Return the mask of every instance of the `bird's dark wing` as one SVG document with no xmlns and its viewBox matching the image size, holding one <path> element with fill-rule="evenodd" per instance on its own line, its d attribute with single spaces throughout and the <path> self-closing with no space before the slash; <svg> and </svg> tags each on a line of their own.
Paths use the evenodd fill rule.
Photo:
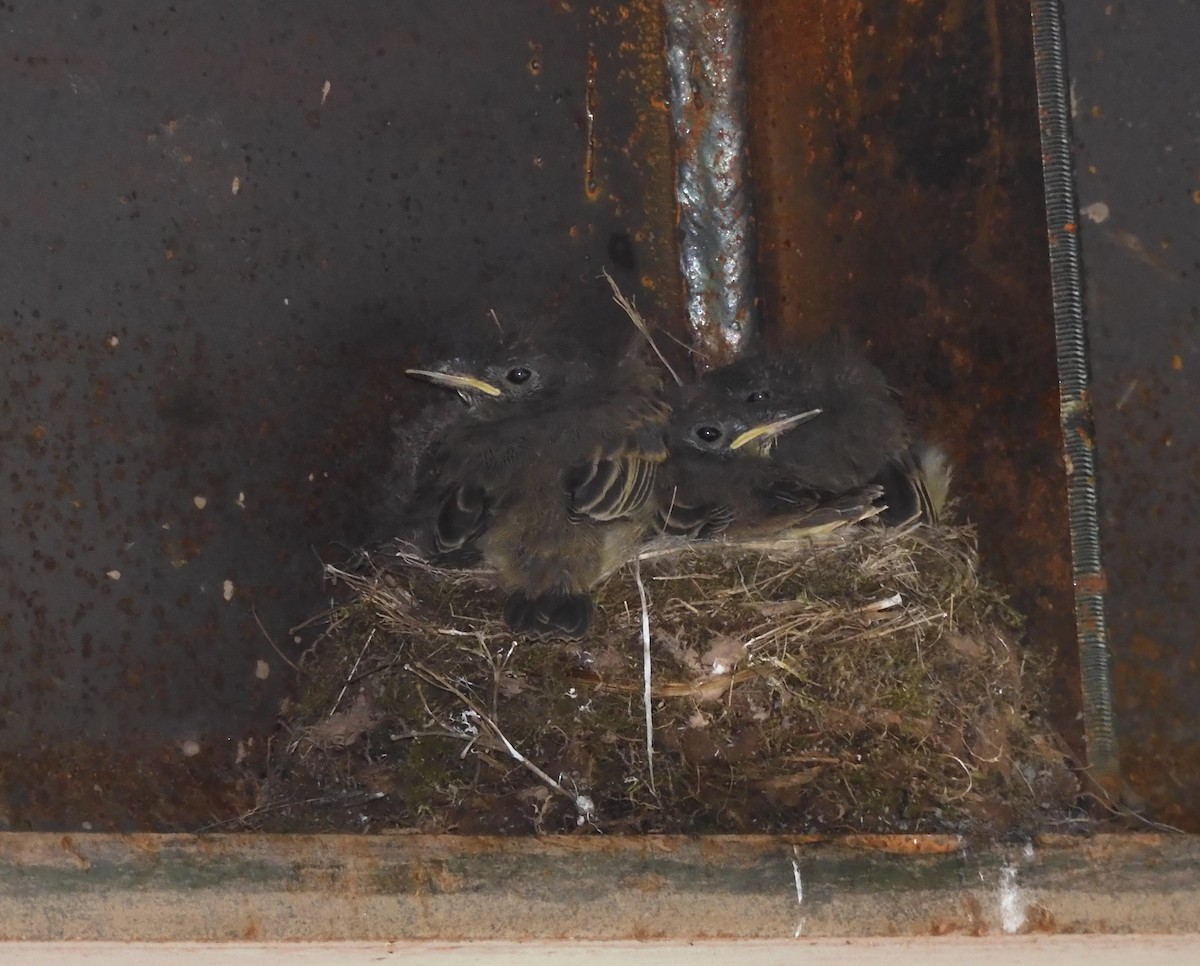
<svg viewBox="0 0 1200 966">
<path fill-rule="evenodd" d="M 887 508 L 880 518 L 887 525 L 899 526 L 915 521 L 932 526 L 938 525 L 946 499 L 950 478 L 950 471 L 943 454 L 935 447 L 915 448 L 911 447 L 890 457 L 887 464 L 876 480 L 882 487 L 884 502 Z"/>
<path fill-rule="evenodd" d="M 625 518 L 644 507 L 653 491 L 656 474 L 663 457 L 638 450 L 626 451 L 596 458 L 588 463 L 574 468 L 567 473 L 565 480 L 570 518 L 576 522 L 585 519 L 602 522 Z"/>
<path fill-rule="evenodd" d="M 573 521 L 588 520 L 606 522 L 630 516 L 645 507 L 653 495 L 659 469 L 667 457 L 665 434 L 668 408 L 658 395 L 649 393 L 630 395 L 630 406 L 616 417 L 621 428 L 616 438 L 601 442 L 589 460 L 568 470 L 564 478 L 568 501 L 568 513 Z"/>
<path fill-rule="evenodd" d="M 855 522 L 876 512 L 875 503 L 883 492 L 878 485 L 866 485 L 843 493 L 834 495 L 822 494 L 818 500 L 801 505 L 794 505 L 771 518 L 783 529 L 815 530 L 846 522 Z"/>
<path fill-rule="evenodd" d="M 744 487 L 738 464 L 684 451 L 673 451 L 659 487 L 654 523 L 659 532 L 667 535 L 698 539 L 721 533 L 733 523 L 738 515 L 737 505 L 741 500 Z"/>
<path fill-rule="evenodd" d="M 813 508 L 821 502 L 821 495 L 818 491 L 789 475 L 778 474 L 776 478 L 767 480 L 760 486 L 754 487 L 754 495 L 762 505 L 763 512 L 794 512 Z"/>
<path fill-rule="evenodd" d="M 818 530 L 872 515 L 882 490 L 878 485 L 865 485 L 839 494 L 817 490 L 767 461 L 754 459 L 719 462 L 684 457 L 676 461 L 673 472 L 680 484 L 670 492 L 663 488 L 655 521 L 661 533 L 699 539 L 726 532 L 742 537 L 768 537 L 787 532 Z"/>
<path fill-rule="evenodd" d="M 653 496 L 659 469 L 667 457 L 666 432 L 670 409 L 663 395 L 661 373 L 656 366 L 647 365 L 644 349 L 634 349 L 594 389 L 599 390 L 602 400 L 598 405 L 589 403 L 577 422 L 588 427 L 594 449 L 578 463 L 569 467 L 563 478 L 568 501 L 568 512 L 572 521 L 608 522 L 631 516 L 646 508 Z M 581 390 L 579 399 L 591 398 Z"/>
<path fill-rule="evenodd" d="M 691 539 L 700 539 L 721 533 L 733 523 L 735 518 L 734 511 L 728 506 L 716 503 L 689 505 L 678 502 L 671 502 L 658 509 L 655 519 L 655 525 L 661 533 L 672 536 L 682 536 Z"/>
<path fill-rule="evenodd" d="M 461 484 L 450 487 L 445 491 L 438 508 L 433 536 L 434 548 L 440 557 L 452 556 L 456 558 L 471 552 L 471 545 L 486 528 L 490 501 L 485 490 L 481 487 L 469 484 Z"/>
</svg>

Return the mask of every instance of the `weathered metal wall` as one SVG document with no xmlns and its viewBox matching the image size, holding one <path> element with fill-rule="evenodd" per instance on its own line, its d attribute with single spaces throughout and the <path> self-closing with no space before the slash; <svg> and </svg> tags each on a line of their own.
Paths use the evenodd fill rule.
<svg viewBox="0 0 1200 966">
<path fill-rule="evenodd" d="M 929 0 L 913 3 L 747 0 L 752 162 L 766 330 L 775 341 L 797 342 L 832 325 L 847 326 L 863 338 L 921 428 L 948 449 L 956 468 L 955 487 L 963 516 L 977 524 L 984 568 L 1013 592 L 1016 604 L 1028 617 L 1029 646 L 1055 659 L 1061 698 L 1055 723 L 1077 744 L 1079 696 L 1064 475 L 1062 459 L 1029 5 L 1021 0 Z"/>
<path fill-rule="evenodd" d="M 1158 819 L 1200 831 L 1200 659 L 1196 629 L 1200 520 L 1200 279 L 1200 74 L 1195 53 L 1200 31 L 1200 8 L 1195 4 L 1070 4 L 1066 6 L 1066 40 L 1072 95 L 1085 300 L 1093 370 L 1093 410 L 1098 458 L 1102 548 L 1107 576 L 1109 632 L 1114 659 L 1116 710 L 1123 772 L 1132 804 L 1145 804 Z"/>
<path fill-rule="evenodd" d="M 180 827 L 233 809 L 288 677 L 286 661 L 303 646 L 287 630 L 322 606 L 317 557 L 362 538 L 392 444 L 388 418 L 427 399 L 396 372 L 453 331 L 519 315 L 530 305 L 584 318 L 604 296 L 592 283 L 605 264 L 650 313 L 682 326 L 659 4 L 358 3 L 346 8 L 306 2 L 179 6 L 140 2 L 115 8 L 55 2 L 0 9 L 4 190 L 0 200 L 3 396 L 0 400 L 0 580 L 0 826 Z M 977 522 L 986 566 L 1014 589 L 1035 646 L 1056 656 L 1062 693 L 1058 725 L 1077 742 L 1077 679 L 1028 4 L 1017 0 L 926 0 L 912 4 L 747 0 L 748 120 L 764 317 L 770 338 L 795 341 L 834 322 L 855 328 L 929 434 L 951 449 L 965 514 Z M 1194 825 L 1200 808 L 1189 587 L 1198 447 L 1191 378 L 1196 352 L 1197 97 L 1190 40 L 1199 28 L 1192 6 L 1071 5 L 1068 11 L 1103 509 L 1125 775 L 1161 818 Z"/>
<path fill-rule="evenodd" d="M 532 308 L 628 324 L 595 278 L 606 265 L 649 315 L 681 318 L 661 19 L 657 4 L 582 4 L 235 2 L 168 5 L 146 1 L 113 5 L 49 2 L 0 8 L 1 127 L 0 274 L 3 379 L 0 402 L 0 561 L 0 826 L 191 827 L 238 807 L 242 769 L 257 757 L 300 647 L 288 630 L 321 609 L 320 555 L 362 538 L 391 445 L 389 414 L 420 407 L 430 395 L 398 374 L 452 331 L 516 319 Z"/>
</svg>

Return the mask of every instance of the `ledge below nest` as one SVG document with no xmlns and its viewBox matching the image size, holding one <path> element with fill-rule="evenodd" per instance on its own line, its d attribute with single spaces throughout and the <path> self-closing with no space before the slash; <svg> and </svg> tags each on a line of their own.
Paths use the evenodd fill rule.
<svg viewBox="0 0 1200 966">
<path fill-rule="evenodd" d="M 244 826 L 271 830 L 552 831 L 592 827 L 622 831 L 956 832 L 1002 834 L 1083 821 L 1075 807 L 1079 789 L 1062 744 L 1045 723 L 1042 664 L 1018 642 L 1019 618 L 977 574 L 974 535 L 965 528 L 890 530 L 867 524 L 819 542 L 655 544 L 598 588 L 596 623 L 585 642 L 515 641 L 501 620 L 502 597 L 480 573 L 440 571 L 406 558 L 365 576 L 329 569 L 349 595 L 304 663 L 303 693 L 285 715 L 291 738 Z M 651 640 L 649 686 L 653 741 L 648 750 L 641 585 Z"/>
</svg>

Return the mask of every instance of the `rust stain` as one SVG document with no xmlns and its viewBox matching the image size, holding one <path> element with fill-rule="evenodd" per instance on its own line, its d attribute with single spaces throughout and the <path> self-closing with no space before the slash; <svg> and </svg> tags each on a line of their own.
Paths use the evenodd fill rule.
<svg viewBox="0 0 1200 966">
<path fill-rule="evenodd" d="M 1040 903 L 1032 903 L 1025 909 L 1025 920 L 1020 932 L 1024 934 L 1036 933 L 1047 934 L 1059 934 L 1065 932 L 1050 909 Z"/>
<path fill-rule="evenodd" d="M 593 155 L 596 198 L 608 200 L 614 215 L 629 224 L 632 258 L 626 262 L 624 246 L 611 239 L 608 255 L 611 266 L 632 271 L 634 283 L 641 286 L 639 308 L 650 322 L 686 342 L 688 333 L 676 235 L 677 221 L 671 124 L 666 94 L 668 86 L 663 44 L 665 26 L 663 6 L 655 0 L 635 0 L 617 10 L 615 16 L 600 6 L 590 10 L 590 28 L 595 39 L 590 48 L 588 70 L 595 84 L 595 151 Z M 623 179 L 639 185 L 640 197 L 619 202 L 604 187 L 605 182 L 622 173 Z M 672 363 L 679 365 L 683 355 L 677 351 Z M 614 109 L 605 111 L 605 103 L 613 104 Z M 662 279 L 673 279 L 674 284 L 663 284 Z"/>
<path fill-rule="evenodd" d="M 934 920 L 930 923 L 929 934 L 935 936 L 942 936 L 961 932 L 977 938 L 988 935 L 989 930 L 982 904 L 976 895 L 965 896 L 962 902 L 964 921 L 945 919 Z M 1052 912 L 1043 905 L 1035 903 L 1026 907 L 1024 920 L 1019 930 L 1019 934 L 1059 934 L 1072 931 L 1061 926 Z"/>
<path fill-rule="evenodd" d="M 626 877 L 620 883 L 622 888 L 636 891 L 646 894 L 655 894 L 660 892 L 669 884 L 667 878 L 657 873 L 648 873 L 643 875 Z"/>
<path fill-rule="evenodd" d="M 597 96 L 596 87 L 597 62 L 594 47 L 588 48 L 585 90 L 586 146 L 584 172 L 585 176 L 585 193 L 589 198 L 594 200 L 599 197 L 600 190 L 597 182 L 595 169 L 596 141 L 595 123 Z"/>
<path fill-rule="evenodd" d="M 74 861 L 77 868 L 81 871 L 88 871 L 91 867 L 91 863 L 81 851 L 69 835 L 64 835 L 61 840 L 61 845 L 64 852 L 71 856 Z"/>
<path fill-rule="evenodd" d="M 965 840 L 955 835 L 890 835 L 854 834 L 835 840 L 849 848 L 900 855 L 929 855 L 952 854 L 962 851 L 965 847 Z"/>
<path fill-rule="evenodd" d="M 987 934 L 986 920 L 983 913 L 982 906 L 978 898 L 974 896 L 967 896 L 963 901 L 964 910 L 966 914 L 968 931 L 971 935 L 978 937 Z"/>
<path fill-rule="evenodd" d="M 117 749 L 97 743 L 60 741 L 44 747 L 29 747 L 19 752 L 0 752 L 0 811 L 13 831 L 31 828 L 79 828 L 80 816 L 87 816 L 87 831 L 127 831 L 151 829 L 195 828 L 215 815 L 238 814 L 254 806 L 255 761 L 244 762 L 244 771 L 223 758 L 222 742 L 207 742 L 197 756 L 185 757 L 174 743 L 157 744 L 129 741 Z M 61 848 L 79 863 L 89 862 L 82 850 L 87 842 L 66 834 L 60 841 Z"/>
<path fill-rule="evenodd" d="M 1157 662 L 1163 658 L 1164 654 L 1163 648 L 1153 639 L 1144 633 L 1134 633 L 1130 639 L 1130 652 L 1141 661 Z"/>
</svg>

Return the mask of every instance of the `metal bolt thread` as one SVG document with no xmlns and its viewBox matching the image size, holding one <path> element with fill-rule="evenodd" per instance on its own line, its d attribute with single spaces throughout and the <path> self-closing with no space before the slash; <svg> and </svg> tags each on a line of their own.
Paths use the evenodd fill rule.
<svg viewBox="0 0 1200 966">
<path fill-rule="evenodd" d="M 1097 778 L 1114 777 L 1119 773 L 1118 745 L 1114 719 L 1111 659 L 1105 616 L 1105 589 L 1101 555 L 1092 410 L 1090 402 L 1086 323 L 1083 310 L 1080 249 L 1070 134 L 1070 97 L 1060 0 L 1032 0 L 1032 17 L 1052 289 L 1060 392 L 1060 417 L 1068 466 L 1068 499 L 1078 644 L 1082 681 L 1084 726 L 1088 744 L 1089 765 Z"/>
</svg>

